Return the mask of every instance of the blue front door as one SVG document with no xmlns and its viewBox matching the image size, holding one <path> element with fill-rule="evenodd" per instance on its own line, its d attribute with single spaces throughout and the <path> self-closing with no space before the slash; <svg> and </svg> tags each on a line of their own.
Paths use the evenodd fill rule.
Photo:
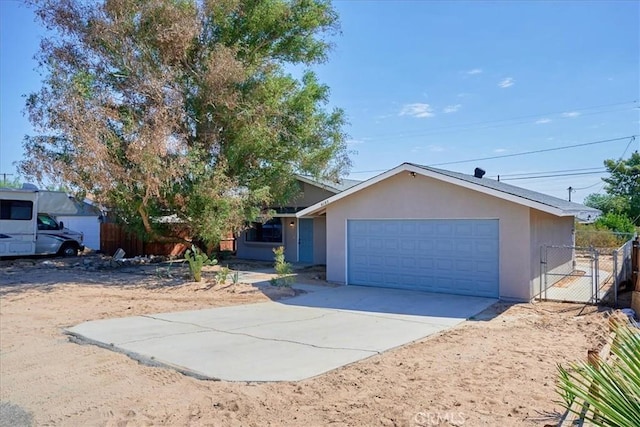
<svg viewBox="0 0 640 427">
<path fill-rule="evenodd" d="M 298 233 L 299 243 L 298 241 L 299 246 L 298 261 L 305 263 L 313 263 L 313 219 L 299 219 L 299 228 Z"/>
</svg>

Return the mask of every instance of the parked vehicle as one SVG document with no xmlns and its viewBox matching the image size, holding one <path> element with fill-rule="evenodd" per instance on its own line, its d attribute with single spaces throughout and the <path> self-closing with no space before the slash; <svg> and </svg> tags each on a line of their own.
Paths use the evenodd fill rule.
<svg viewBox="0 0 640 427">
<path fill-rule="evenodd" d="M 0 189 L 0 257 L 7 256 L 39 255 L 54 254 L 65 256 L 75 256 L 84 249 L 82 233 L 67 229 L 62 222 L 58 222 L 51 216 L 43 212 L 39 212 L 39 202 L 41 193 L 37 190 L 25 189 Z"/>
</svg>

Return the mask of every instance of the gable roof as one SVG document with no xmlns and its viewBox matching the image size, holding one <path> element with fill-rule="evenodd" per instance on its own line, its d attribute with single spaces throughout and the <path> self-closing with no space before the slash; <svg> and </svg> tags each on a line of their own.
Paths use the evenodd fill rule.
<svg viewBox="0 0 640 427">
<path fill-rule="evenodd" d="M 404 163 L 368 180 L 355 185 L 342 192 L 299 212 L 296 216 L 301 217 L 316 214 L 325 210 L 328 205 L 388 178 L 403 172 L 413 173 L 443 181 L 532 208 L 558 216 L 596 216 L 600 214 L 599 210 L 534 191 L 486 178 L 477 178 L 471 175 L 410 163 Z"/>
<path fill-rule="evenodd" d="M 339 193 L 348 189 L 358 184 L 363 181 L 348 179 L 342 179 L 337 182 L 326 180 L 318 180 L 308 176 L 296 174 L 296 178 L 301 181 L 306 183 L 326 190 L 335 194 Z"/>
</svg>

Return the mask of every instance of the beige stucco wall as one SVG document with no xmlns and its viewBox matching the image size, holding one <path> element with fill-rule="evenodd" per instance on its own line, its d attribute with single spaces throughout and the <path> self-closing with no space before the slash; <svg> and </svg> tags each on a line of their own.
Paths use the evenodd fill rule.
<svg viewBox="0 0 640 427">
<path fill-rule="evenodd" d="M 530 208 L 531 262 L 531 289 L 532 295 L 536 295 L 540 293 L 540 277 L 541 245 L 573 246 L 574 242 L 574 217 L 559 217 Z M 548 251 L 547 268 L 550 271 L 568 273 L 573 270 L 574 252 L 569 249 L 553 249 Z M 555 281 L 560 280 L 561 276 L 557 276 Z M 554 283 L 547 283 L 548 287 Z"/>
<path fill-rule="evenodd" d="M 314 218 L 314 265 L 322 264 L 322 265 L 326 264 L 326 217 L 324 216 Z"/>
<path fill-rule="evenodd" d="M 396 175 L 333 203 L 327 207 L 327 280 L 338 283 L 346 283 L 346 219 L 499 219 L 500 283 L 500 296 L 505 299 L 530 300 L 531 269 L 529 208 L 454 185 L 419 175 L 413 178 L 408 172 L 402 172 Z"/>
</svg>

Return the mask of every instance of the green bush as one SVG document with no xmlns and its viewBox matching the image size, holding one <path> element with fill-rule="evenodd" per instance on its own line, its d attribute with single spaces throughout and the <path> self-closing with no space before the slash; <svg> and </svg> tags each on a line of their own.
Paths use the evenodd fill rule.
<svg viewBox="0 0 640 427">
<path fill-rule="evenodd" d="M 619 213 L 610 212 L 604 215 L 603 215 L 596 220 L 595 223 L 596 228 L 602 228 L 610 230 L 614 232 L 621 233 L 635 233 L 635 226 L 631 220 L 631 219 L 624 215 Z"/>
<path fill-rule="evenodd" d="M 588 247 L 614 249 L 619 247 L 633 237 L 633 232 L 629 233 L 622 233 L 613 231 L 601 225 L 595 224 L 584 224 L 576 223 L 575 236 L 575 245 L 579 247 Z"/>
<path fill-rule="evenodd" d="M 293 270 L 291 264 L 285 261 L 284 248 L 285 247 L 281 246 L 273 249 L 275 262 L 274 267 L 277 273 L 277 277 L 271 280 L 271 284 L 275 286 L 285 286 L 289 287 L 293 284 L 294 278 L 292 275 Z"/>
<path fill-rule="evenodd" d="M 206 265 L 213 265 L 217 264 L 217 260 L 213 258 L 209 260 L 208 256 L 199 249 L 193 244 L 190 250 L 189 248 L 185 253 L 185 259 L 188 261 L 191 274 L 192 274 L 194 281 L 199 282 L 202 280 L 202 268 Z"/>
</svg>

